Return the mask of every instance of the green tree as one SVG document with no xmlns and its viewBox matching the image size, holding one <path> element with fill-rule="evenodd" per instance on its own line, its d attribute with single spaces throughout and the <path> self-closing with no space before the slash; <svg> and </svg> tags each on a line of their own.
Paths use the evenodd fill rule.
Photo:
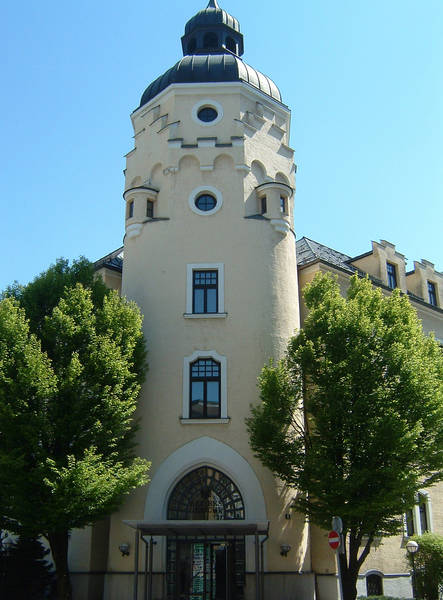
<svg viewBox="0 0 443 600">
<path fill-rule="evenodd" d="M 402 526 L 399 514 L 414 505 L 414 493 L 424 486 L 429 486 L 443 478 L 443 360 L 441 351 L 433 337 L 424 335 L 419 321 L 407 298 L 396 289 L 387 297 L 367 279 L 352 277 L 346 298 L 341 296 L 338 284 L 331 276 L 320 275 L 303 291 L 309 313 L 302 330 L 290 340 L 285 358 L 276 365 L 271 364 L 263 369 L 260 379 L 261 401 L 247 421 L 252 449 L 263 464 L 290 486 L 298 490 L 296 510 L 307 514 L 311 522 L 329 530 L 332 515 L 341 515 L 344 526 L 344 553 L 339 554 L 345 600 L 355 600 L 357 576 L 376 536 L 389 536 L 398 533 Z"/>
<path fill-rule="evenodd" d="M 439 600 L 440 594 L 440 590 L 443 586 L 443 537 L 433 533 L 426 533 L 420 536 L 414 536 L 411 538 L 417 542 L 419 547 L 413 558 L 411 554 L 407 553 L 408 560 L 411 567 L 414 567 L 415 575 L 415 584 L 417 597 L 425 600 Z"/>
<path fill-rule="evenodd" d="M 102 281 L 95 278 L 91 264 L 82 259 L 70 267 L 66 261 L 59 261 L 27 286 L 9 288 L 0 304 L 0 493 L 2 525 L 11 531 L 28 536 L 44 535 L 49 541 L 56 567 L 59 600 L 68 600 L 71 596 L 67 557 L 69 530 L 91 524 L 115 510 L 131 490 L 147 482 L 148 462 L 134 457 L 134 412 L 146 365 L 141 315 L 136 307 L 105 287 Z"/>
<path fill-rule="evenodd" d="M 20 536 L 16 541 L 0 544 L 0 597 L 5 598 L 14 598 L 14 600 L 43 600 L 52 597 L 51 592 L 53 587 L 54 575 L 50 563 L 45 559 L 50 552 L 38 540 Z"/>
</svg>

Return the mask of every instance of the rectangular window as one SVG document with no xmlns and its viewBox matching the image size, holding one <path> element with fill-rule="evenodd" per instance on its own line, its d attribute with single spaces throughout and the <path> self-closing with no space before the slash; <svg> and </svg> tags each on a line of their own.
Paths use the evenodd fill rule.
<svg viewBox="0 0 443 600">
<path fill-rule="evenodd" d="M 192 312 L 195 314 L 204 314 L 208 313 L 212 314 L 218 312 L 218 270 L 193 270 L 193 303 Z"/>
<path fill-rule="evenodd" d="M 147 204 L 146 215 L 148 218 L 153 218 L 154 214 L 154 202 L 150 200 L 147 200 Z"/>
<path fill-rule="evenodd" d="M 265 214 L 267 211 L 267 200 L 266 196 L 265 196 L 260 199 L 261 201 L 261 214 Z"/>
<path fill-rule="evenodd" d="M 432 531 L 432 518 L 431 501 L 427 492 L 424 491 L 417 494 L 415 503 L 412 509 L 406 511 L 404 515 L 405 532 L 405 536 L 420 535 L 428 531 Z"/>
<path fill-rule="evenodd" d="M 287 214 L 287 205 L 286 198 L 280 196 L 280 212 L 283 214 Z"/>
<path fill-rule="evenodd" d="M 190 418 L 220 418 L 220 364 L 211 358 L 202 358 L 190 364 Z"/>
<path fill-rule="evenodd" d="M 425 532 L 429 531 L 429 526 L 428 522 L 427 513 L 426 499 L 420 496 L 418 497 L 420 498 L 419 505 L 420 524 L 421 530 L 421 534 L 425 533 Z"/>
<path fill-rule="evenodd" d="M 434 283 L 428 280 L 427 285 L 428 289 L 429 303 L 434 306 L 437 306 L 436 288 Z"/>
<path fill-rule="evenodd" d="M 413 536 L 415 532 L 414 528 L 414 524 L 413 511 L 412 509 L 408 509 L 405 514 L 405 518 L 406 532 L 407 536 Z"/>
<path fill-rule="evenodd" d="M 134 202 L 135 201 L 131 200 L 128 205 L 128 217 L 126 218 L 132 218 L 134 214 Z"/>
<path fill-rule="evenodd" d="M 186 283 L 186 310 L 184 314 L 184 318 L 225 318 L 226 314 L 224 311 L 224 263 L 193 263 L 187 264 Z"/>
<path fill-rule="evenodd" d="M 387 270 L 388 286 L 392 289 L 396 288 L 397 287 L 397 283 L 396 268 L 394 264 L 387 262 Z"/>
</svg>

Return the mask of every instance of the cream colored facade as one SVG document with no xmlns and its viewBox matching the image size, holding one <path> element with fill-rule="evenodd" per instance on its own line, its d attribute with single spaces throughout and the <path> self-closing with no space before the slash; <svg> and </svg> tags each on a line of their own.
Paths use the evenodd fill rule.
<svg viewBox="0 0 443 600">
<path fill-rule="evenodd" d="M 261 538 L 264 557 L 264 599 L 337 598 L 334 558 L 324 532 L 312 527 L 289 508 L 295 491 L 286 489 L 252 455 L 244 422 L 252 405 L 258 403 L 257 378 L 266 361 L 283 356 L 289 337 L 297 331 L 306 313 L 299 292 L 318 270 L 336 272 L 344 290 L 354 268 L 373 275 L 387 290 L 386 261 L 396 265 L 400 289 L 410 291 L 426 330 L 434 330 L 443 339 L 442 310 L 414 297 L 426 297 L 427 281 L 434 282 L 438 304 L 443 297 L 442 277 L 427 260 L 415 264 L 414 273 L 405 273 L 403 256 L 389 242 L 373 243 L 372 253 L 351 260 L 345 267 L 331 264 L 313 253 L 297 268 L 294 222 L 295 169 L 293 151 L 289 146 L 290 114 L 273 82 L 239 60 L 243 41 L 237 23 L 213 1 L 189 22 L 182 43 L 191 53 L 172 74 L 188 70 L 189 79 L 154 82 L 131 117 L 134 130 L 134 147 L 127 155 L 124 198 L 125 246 L 98 262 L 97 270 L 107 284 L 138 304 L 144 316 L 144 330 L 148 348 L 149 372 L 139 400 L 138 454 L 152 461 L 150 484 L 131 495 L 118 513 L 94 528 L 73 534 L 70 555 L 76 599 L 124 600 L 133 598 L 134 534 L 124 520 L 156 522 L 168 520 L 174 495 L 189 475 L 204 467 L 224 475 L 241 496 L 245 521 L 269 523 L 269 538 Z M 386 576 L 385 591 L 397 595 L 411 595 L 403 557 L 403 540 L 390 540 L 374 551 L 364 567 Z M 164 535 L 155 537 L 153 598 L 204 598 L 182 590 L 177 568 L 172 576 L 171 549 Z M 200 359 L 218 367 L 218 413 L 193 415 L 193 367 Z M 236 600 L 257 598 L 254 539 L 246 537 L 244 565 L 225 568 L 232 579 L 243 569 L 244 582 L 216 600 Z M 195 309 L 196 272 L 216 276 L 214 309 Z M 434 522 L 443 524 L 438 489 L 431 491 Z M 192 70 L 203 55 L 213 76 Z M 177 542 L 175 553 L 196 550 Z M 219 35 L 215 50 L 206 34 Z M 129 556 L 122 556 L 120 545 L 129 544 Z M 138 598 L 144 598 L 143 580 L 140 576 Z M 213 539 L 205 548 L 220 552 Z M 145 556 L 141 551 L 138 565 L 143 572 Z M 209 392 L 205 392 L 205 411 L 209 411 Z M 202 116 L 202 109 L 210 109 L 210 120 Z M 213 205 L 198 204 L 204 195 Z M 228 75 L 228 63 L 239 71 Z M 286 556 L 281 547 L 291 546 Z"/>
<path fill-rule="evenodd" d="M 298 261 L 298 277 L 301 319 L 302 325 L 307 312 L 302 295 L 302 291 L 305 285 L 312 281 L 317 273 L 331 273 L 337 277 L 343 293 L 348 289 L 350 276 L 357 271 L 363 276 L 368 275 L 376 286 L 380 287 L 384 293 L 390 294 L 387 270 L 387 263 L 395 265 L 398 288 L 409 297 L 421 320 L 424 331 L 433 334 L 443 345 L 443 311 L 440 299 L 443 289 L 443 274 L 435 270 L 434 265 L 426 260 L 414 262 L 414 271 L 406 272 L 404 255 L 396 251 L 395 245 L 384 240 L 373 242 L 371 251 L 357 257 L 350 257 L 306 238 L 297 241 Z M 405 548 L 408 537 L 405 523 L 404 534 L 396 537 L 376 540 L 373 549 L 362 567 L 358 584 L 358 595 L 367 596 L 367 577 L 374 574 L 379 576 L 382 583 L 383 593 L 388 596 L 401 597 L 412 597 L 410 578 L 405 559 Z M 314 527 L 311 531 L 311 541 L 312 567 L 317 579 L 317 588 L 322 599 L 333 600 L 336 596 L 336 586 L 328 573 L 335 572 L 335 566 L 330 553 L 327 548 L 327 533 Z M 426 509 L 426 519 L 430 530 L 443 536 L 443 484 L 439 484 L 423 492 Z M 416 534 L 423 533 L 420 523 L 420 516 L 417 504 L 413 512 L 414 529 Z M 433 283 L 436 291 L 436 306 L 431 304 L 427 282 Z"/>
</svg>

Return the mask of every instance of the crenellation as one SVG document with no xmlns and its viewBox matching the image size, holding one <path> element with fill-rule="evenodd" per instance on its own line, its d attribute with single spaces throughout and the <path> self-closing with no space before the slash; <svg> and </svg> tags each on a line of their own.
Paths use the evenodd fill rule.
<svg viewBox="0 0 443 600">
<path fill-rule="evenodd" d="M 157 131 L 158 134 L 162 133 L 167 130 L 171 130 L 176 128 L 180 125 L 180 121 L 176 121 L 169 123 L 167 121 L 167 116 L 166 114 L 166 118 L 162 123 L 162 124 L 161 128 Z M 171 134 L 173 135 L 172 131 Z"/>
<path fill-rule="evenodd" d="M 381 281 L 387 288 L 399 288 L 405 293 L 407 292 L 406 279 L 406 261 L 405 256 L 397 251 L 395 245 L 385 240 L 378 242 L 372 241 L 372 250 L 359 256 L 350 259 L 349 263 Z"/>
<path fill-rule="evenodd" d="M 138 137 L 140 135 L 146 131 L 146 129 L 144 126 L 143 128 L 134 133 L 133 138 L 134 139 Z"/>
<path fill-rule="evenodd" d="M 198 148 L 208 148 L 210 147 L 214 149 L 217 141 L 217 137 L 197 137 L 197 142 Z"/>
<path fill-rule="evenodd" d="M 152 121 L 149 125 L 151 127 L 156 124 L 160 122 L 160 128 L 161 128 L 167 123 L 169 114 L 168 113 L 161 115 L 159 114 L 154 117 Z"/>
</svg>

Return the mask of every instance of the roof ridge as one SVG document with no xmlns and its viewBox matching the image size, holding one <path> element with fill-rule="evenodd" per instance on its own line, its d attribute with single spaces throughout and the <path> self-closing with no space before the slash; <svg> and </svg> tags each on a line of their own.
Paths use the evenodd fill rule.
<svg viewBox="0 0 443 600">
<path fill-rule="evenodd" d="M 318 253 L 315 251 L 310 242 L 314 242 L 314 243 L 318 244 L 316 241 L 305 237 L 305 238 L 307 245 L 314 256 L 318 257 Z"/>
</svg>

